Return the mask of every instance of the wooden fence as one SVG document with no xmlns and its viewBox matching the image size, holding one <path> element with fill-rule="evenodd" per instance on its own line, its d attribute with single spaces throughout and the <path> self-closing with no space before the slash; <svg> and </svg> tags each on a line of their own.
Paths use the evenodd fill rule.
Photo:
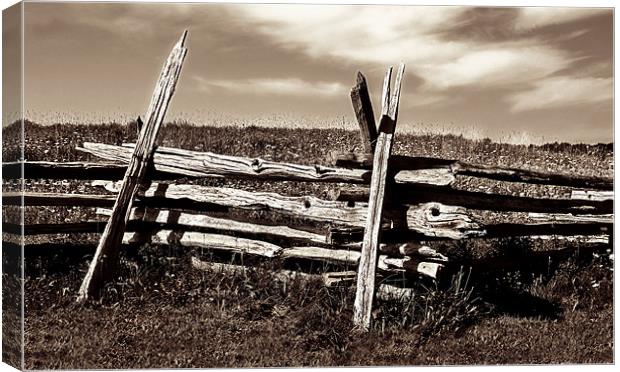
<svg viewBox="0 0 620 372">
<path fill-rule="evenodd" d="M 598 245 L 610 242 L 613 228 L 613 179 L 599 177 L 586 177 L 468 164 L 457 160 L 391 155 L 405 65 L 400 66 L 391 90 L 391 67 L 385 76 L 378 129 L 376 124 L 365 78 L 360 72 L 350 95 L 358 122 L 364 153 L 330 154 L 332 164 L 311 166 L 155 146 L 158 131 L 161 126 L 186 54 L 184 33 L 165 64 L 136 144 L 114 145 L 84 142 L 78 150 L 113 163 L 55 162 L 3 163 L 4 174 L 22 174 L 26 178 L 94 180 L 91 184 L 102 189 L 101 194 L 68 194 L 33 192 L 3 194 L 4 205 L 47 206 L 80 206 L 97 208 L 97 213 L 108 218 L 107 224 L 91 221 L 59 224 L 35 224 L 24 226 L 24 235 L 95 232 L 102 233 L 101 240 L 79 293 L 79 302 L 96 295 L 115 270 L 120 247 L 125 244 L 175 244 L 283 260 L 296 259 L 318 261 L 358 268 L 357 273 L 349 271 L 326 273 L 321 277 L 327 285 L 357 283 L 354 323 L 366 331 L 370 325 L 373 299 L 377 296 L 402 295 L 407 289 L 377 283 L 376 279 L 395 274 L 420 275 L 436 279 L 443 269 L 463 264 L 430 248 L 424 241 L 523 236 L 544 239 L 554 236 L 568 241 L 584 237 L 584 242 Z M 177 178 L 210 178 L 345 183 L 328 200 L 311 196 L 291 197 L 275 193 L 164 182 Z M 451 187 L 460 176 L 478 177 L 503 182 L 516 182 L 573 187 L 571 197 L 563 199 L 521 197 L 460 190 Z M 235 217 L 233 211 L 264 211 L 301 222 L 293 226 L 263 224 Z M 476 210 L 529 213 L 527 221 L 504 223 L 483 223 L 475 215 Z M 193 260 L 194 266 L 201 269 L 218 269 L 233 274 L 244 268 Z M 531 259 L 565 256 L 569 250 L 559 250 L 533 253 Z M 518 262 L 487 262 L 466 261 L 468 265 L 503 265 L 507 267 Z M 22 226 L 4 224 L 4 232 L 19 234 Z M 276 276 L 287 278 L 309 274 L 281 271 Z"/>
</svg>

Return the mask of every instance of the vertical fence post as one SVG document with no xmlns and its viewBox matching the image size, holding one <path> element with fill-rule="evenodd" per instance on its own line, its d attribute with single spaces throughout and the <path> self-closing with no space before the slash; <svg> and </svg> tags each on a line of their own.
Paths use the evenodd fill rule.
<svg viewBox="0 0 620 372">
<path fill-rule="evenodd" d="M 103 284 L 112 277 L 118 262 L 118 256 L 123 236 L 130 214 L 132 201 L 138 189 L 142 184 L 152 159 L 158 132 L 162 124 L 177 83 L 187 51 L 184 45 L 187 35 L 187 29 L 172 50 L 163 68 L 155 88 L 144 123 L 139 134 L 135 148 L 124 177 L 121 189 L 118 195 L 111 214 L 101 238 L 95 254 L 80 288 L 77 301 L 82 303 L 90 297 L 97 296 Z"/>
<path fill-rule="evenodd" d="M 372 105 L 365 76 L 360 72 L 358 72 L 356 84 L 352 89 L 350 93 L 351 98 L 356 117 L 360 128 L 360 139 L 365 153 L 372 154 L 374 150 L 375 142 L 377 138 L 377 132 Z"/>
<path fill-rule="evenodd" d="M 382 115 L 375 149 L 368 205 L 368 214 L 364 234 L 361 257 L 358 270 L 356 294 L 354 309 L 354 325 L 359 329 L 366 331 L 370 329 L 372 308 L 375 294 L 375 279 L 378 255 L 378 248 L 380 241 L 380 233 L 386 184 L 388 175 L 388 165 L 392 147 L 400 97 L 400 91 L 405 65 L 401 63 L 396 77 L 394 94 L 390 97 L 390 83 L 392 71 L 392 66 L 388 69 L 384 81 L 382 99 Z"/>
</svg>

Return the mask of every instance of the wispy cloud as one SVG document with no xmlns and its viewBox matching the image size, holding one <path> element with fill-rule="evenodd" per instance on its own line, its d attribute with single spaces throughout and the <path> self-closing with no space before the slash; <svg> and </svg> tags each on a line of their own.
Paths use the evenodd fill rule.
<svg viewBox="0 0 620 372">
<path fill-rule="evenodd" d="M 525 84 L 548 76 L 568 67 L 576 59 L 567 52 L 536 38 L 517 38 L 509 42 L 499 42 L 464 39 L 443 40 L 446 30 L 467 24 L 467 7 L 385 7 L 381 6 L 361 7 L 331 7 L 328 13 L 321 7 L 296 5 L 284 6 L 245 6 L 242 13 L 252 22 L 256 23 L 258 30 L 269 36 L 278 44 L 284 47 L 302 52 L 313 58 L 333 58 L 342 63 L 370 63 L 383 66 L 404 61 L 409 64 L 409 70 L 425 81 L 424 88 L 437 91 L 463 86 L 471 86 L 475 88 L 514 84 Z M 590 11 L 571 10 L 564 12 L 531 12 L 519 13 L 517 23 L 522 27 L 552 22 L 546 18 L 559 14 L 558 21 L 590 16 Z"/>
<path fill-rule="evenodd" d="M 474 50 L 465 53 L 455 60 L 425 65 L 419 68 L 422 74 L 429 77 L 426 83 L 430 88 L 443 89 L 468 85 L 482 87 L 511 86 L 517 84 L 521 84 L 548 76 L 570 65 L 571 60 L 565 52 L 557 49 L 540 47 L 530 43 L 521 43 L 498 45 L 482 50 Z"/>
<path fill-rule="evenodd" d="M 70 107 L 77 112 L 88 112 L 97 109 L 134 113 L 143 110 L 140 92 L 152 90 L 152 81 L 161 67 L 162 59 L 182 30 L 188 28 L 190 52 L 171 112 L 191 112 L 208 104 L 209 111 L 267 115 L 284 109 L 305 114 L 309 112 L 339 117 L 345 114 L 355 120 L 347 96 L 357 70 L 363 71 L 368 78 L 374 105 L 378 106 L 382 73 L 387 66 L 405 62 L 407 66 L 401 116 L 403 122 L 453 123 L 475 123 L 475 128 L 487 128 L 491 134 L 510 128 L 539 133 L 558 125 L 566 125 L 567 133 L 552 133 L 559 138 L 586 138 L 577 130 L 587 121 L 589 139 L 595 126 L 601 130 L 596 138 L 610 134 L 613 121 L 611 108 L 613 69 L 613 18 L 611 9 L 563 8 L 487 8 L 452 6 L 411 6 L 214 4 L 26 3 L 28 46 L 25 59 L 32 86 L 27 90 L 29 107 L 53 111 L 55 107 Z M 101 87 L 85 95 L 80 89 L 65 89 L 65 94 L 55 94 L 59 84 L 72 87 Z M 103 93 L 118 87 L 119 94 L 111 95 Z"/>
<path fill-rule="evenodd" d="M 199 89 L 210 92 L 218 90 L 225 90 L 234 92 L 238 94 L 271 95 L 302 96 L 325 97 L 341 96 L 347 92 L 346 86 L 336 82 L 308 81 L 296 78 L 274 79 L 260 78 L 233 80 L 207 80 L 199 76 L 195 76 L 194 79 L 197 83 Z"/>
<path fill-rule="evenodd" d="M 515 94 L 508 98 L 512 105 L 511 110 L 514 112 L 554 108 L 602 102 L 607 102 L 611 103 L 613 96 L 613 78 L 591 78 L 589 77 L 579 78 L 563 76 L 545 79 L 536 83 L 533 89 Z"/>
<path fill-rule="evenodd" d="M 440 43 L 436 33 L 447 25 L 456 23 L 466 8 L 458 7 L 400 7 L 378 6 L 330 6 L 327 13 L 326 8 L 309 5 L 260 5 L 240 8 L 242 14 L 257 25 L 257 29 L 272 38 L 277 44 L 290 49 L 299 50 L 314 58 L 328 57 L 351 61 L 374 62 L 379 64 L 396 63 L 401 59 L 418 62 L 458 57 L 467 46 L 461 42 L 452 42 Z"/>
<path fill-rule="evenodd" d="M 610 9 L 580 8 L 539 7 L 528 7 L 524 8 L 521 8 L 515 21 L 515 28 L 518 30 L 526 30 L 575 21 L 602 14 L 608 13 Z"/>
</svg>

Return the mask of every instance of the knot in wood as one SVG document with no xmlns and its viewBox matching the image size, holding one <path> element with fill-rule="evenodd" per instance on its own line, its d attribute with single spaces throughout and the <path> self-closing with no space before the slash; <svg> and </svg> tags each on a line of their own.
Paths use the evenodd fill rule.
<svg viewBox="0 0 620 372">
<path fill-rule="evenodd" d="M 256 158 L 252 160 L 251 165 L 252 169 L 256 172 L 260 172 L 261 166 L 262 168 L 262 163 L 261 159 L 257 158 Z"/>
<path fill-rule="evenodd" d="M 177 244 L 182 239 L 184 232 L 179 230 L 173 230 L 167 237 L 167 243 L 172 244 Z"/>
<path fill-rule="evenodd" d="M 319 165 L 316 165 L 314 166 L 316 174 L 321 175 L 329 172 L 329 170 L 324 168 Z"/>
<path fill-rule="evenodd" d="M 441 205 L 437 203 L 429 203 L 426 205 L 425 212 L 426 216 L 427 214 L 427 218 L 432 217 L 439 217 L 441 214 Z"/>
</svg>

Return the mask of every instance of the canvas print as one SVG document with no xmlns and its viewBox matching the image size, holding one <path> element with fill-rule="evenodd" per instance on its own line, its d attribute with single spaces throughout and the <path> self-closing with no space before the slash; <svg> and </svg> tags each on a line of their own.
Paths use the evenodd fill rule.
<svg viewBox="0 0 620 372">
<path fill-rule="evenodd" d="M 25 370 L 95 369 L 561 364 L 613 364 L 613 309 L 613 8 L 468 6 L 97 2 L 50 2 L 24 1 L 3 10 L 2 225 L 2 361 Z"/>
</svg>

